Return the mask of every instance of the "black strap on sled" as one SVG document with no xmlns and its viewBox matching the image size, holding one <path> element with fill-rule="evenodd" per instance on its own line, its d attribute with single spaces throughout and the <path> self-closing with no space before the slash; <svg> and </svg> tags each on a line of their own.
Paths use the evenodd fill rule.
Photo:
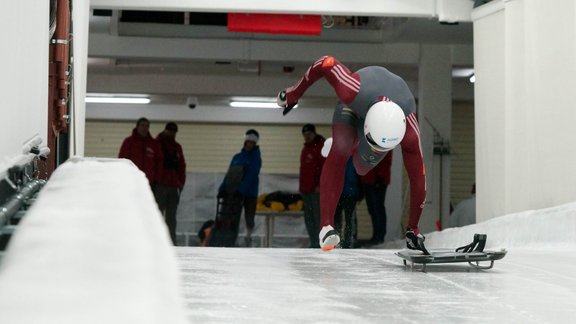
<svg viewBox="0 0 576 324">
<path fill-rule="evenodd" d="M 487 235 L 485 234 L 476 234 L 475 233 L 473 242 L 467 245 L 460 247 L 455 250 L 457 252 L 469 253 L 472 252 L 483 252 L 486 243 Z"/>
</svg>

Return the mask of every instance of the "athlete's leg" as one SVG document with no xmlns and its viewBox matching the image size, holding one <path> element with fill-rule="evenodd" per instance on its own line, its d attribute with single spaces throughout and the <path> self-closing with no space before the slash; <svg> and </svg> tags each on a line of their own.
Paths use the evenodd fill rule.
<svg viewBox="0 0 576 324">
<path fill-rule="evenodd" d="M 320 196 L 321 216 L 320 223 L 321 227 L 329 225 L 333 225 L 335 211 L 344 185 L 346 165 L 348 160 L 352 153 L 357 141 L 356 134 L 356 130 L 352 125 L 344 124 L 333 124 L 332 128 L 333 142 L 330 152 L 324 164 L 320 181 Z"/>
</svg>

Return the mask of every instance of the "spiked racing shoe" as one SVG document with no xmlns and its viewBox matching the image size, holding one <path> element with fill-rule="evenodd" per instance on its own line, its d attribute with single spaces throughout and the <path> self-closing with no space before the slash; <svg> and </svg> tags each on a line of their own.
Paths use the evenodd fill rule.
<svg viewBox="0 0 576 324">
<path fill-rule="evenodd" d="M 420 233 L 416 234 L 413 230 L 409 229 L 407 230 L 405 237 L 406 235 L 406 240 L 407 248 L 410 249 L 423 251 L 422 252 L 427 255 L 431 255 L 430 254 L 425 247 L 424 242 L 425 241 L 425 237 L 421 234 Z"/>
<path fill-rule="evenodd" d="M 327 225 L 322 228 L 319 234 L 320 246 L 321 247 L 323 251 L 328 251 L 334 249 L 340 242 L 340 238 L 338 233 L 331 225 Z"/>
</svg>

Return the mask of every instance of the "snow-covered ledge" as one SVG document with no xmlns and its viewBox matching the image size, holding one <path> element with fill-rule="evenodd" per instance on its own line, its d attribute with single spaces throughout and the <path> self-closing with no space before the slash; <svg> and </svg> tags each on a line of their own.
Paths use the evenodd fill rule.
<svg viewBox="0 0 576 324">
<path fill-rule="evenodd" d="M 40 193 L 38 199 L 18 227 L 0 264 L 0 323 L 187 323 L 180 285 L 179 270 L 166 228 L 156 205 L 145 175 L 128 160 L 73 158 L 58 168 Z"/>
<path fill-rule="evenodd" d="M 425 244 L 427 248 L 455 248 L 472 242 L 474 233 L 487 234 L 486 249 L 497 250 L 501 248 L 511 249 L 519 248 L 537 250 L 567 249 L 572 251 L 576 250 L 576 201 L 554 207 L 536 210 L 531 210 L 498 217 L 480 223 L 457 228 L 450 228 L 439 232 L 425 233 L 426 239 Z M 379 247 L 394 249 L 405 248 L 403 239 L 391 242 L 387 242 Z"/>
</svg>

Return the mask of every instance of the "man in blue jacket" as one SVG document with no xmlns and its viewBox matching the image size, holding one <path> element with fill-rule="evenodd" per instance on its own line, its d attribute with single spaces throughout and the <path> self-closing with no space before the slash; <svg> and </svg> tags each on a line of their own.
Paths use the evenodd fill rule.
<svg viewBox="0 0 576 324">
<path fill-rule="evenodd" d="M 240 152 L 234 155 L 227 173 L 219 189 L 219 196 L 227 201 L 227 209 L 232 210 L 233 218 L 232 226 L 237 236 L 240 215 L 243 207 L 244 211 L 246 224 L 246 235 L 245 240 L 246 246 L 251 246 L 251 235 L 255 225 L 254 221 L 255 217 L 259 184 L 259 175 L 262 164 L 260 149 L 257 144 L 259 139 L 259 134 L 255 129 L 250 129 L 245 134 L 243 147 Z"/>
</svg>

